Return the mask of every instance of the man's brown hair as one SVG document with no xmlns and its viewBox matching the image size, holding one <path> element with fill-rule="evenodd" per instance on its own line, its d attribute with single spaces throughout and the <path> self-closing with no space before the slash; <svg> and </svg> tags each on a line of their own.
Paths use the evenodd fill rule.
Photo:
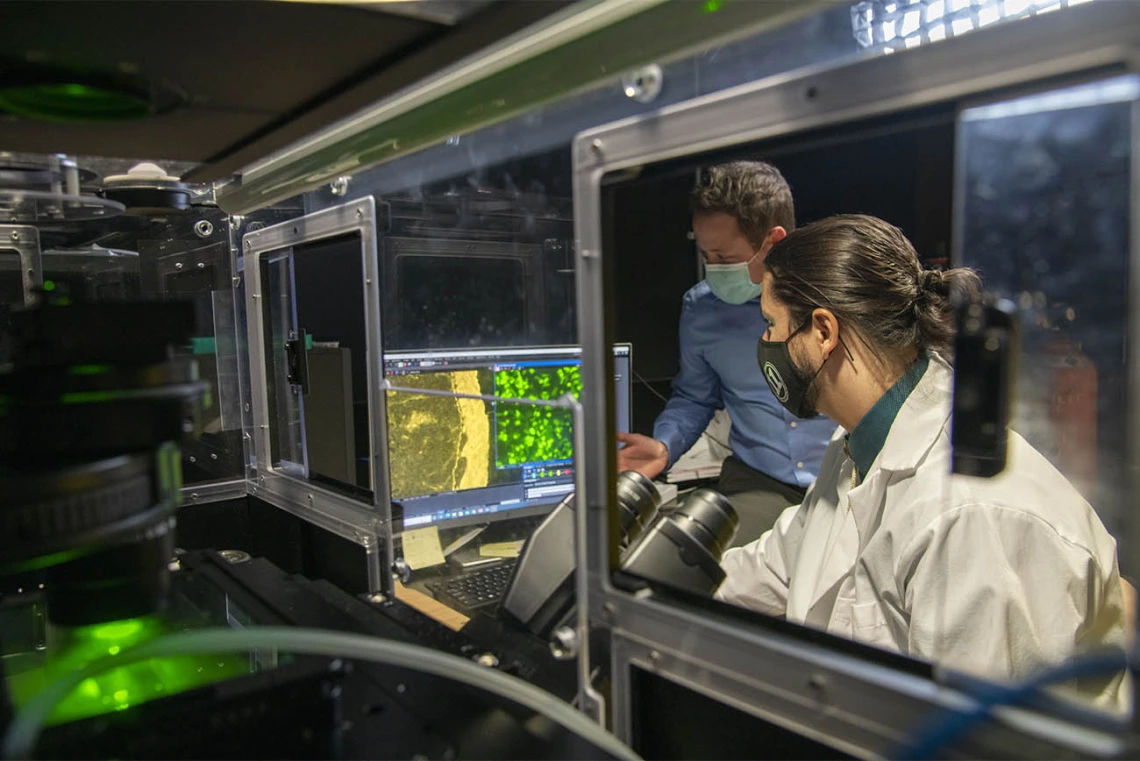
<svg viewBox="0 0 1140 761">
<path fill-rule="evenodd" d="M 790 188 L 780 171 L 765 161 L 738 161 L 711 167 L 702 171 L 700 180 L 690 195 L 690 210 L 693 214 L 716 212 L 728 214 L 736 219 L 741 231 L 753 246 L 759 248 L 773 227 L 781 226 L 790 234 L 795 228 L 794 205 Z"/>
</svg>

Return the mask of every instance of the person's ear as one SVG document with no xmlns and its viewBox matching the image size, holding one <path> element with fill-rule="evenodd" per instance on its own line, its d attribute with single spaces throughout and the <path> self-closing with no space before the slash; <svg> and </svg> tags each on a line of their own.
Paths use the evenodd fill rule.
<svg viewBox="0 0 1140 761">
<path fill-rule="evenodd" d="M 838 321 L 831 311 L 821 308 L 813 310 L 811 330 L 813 338 L 817 341 L 824 360 L 826 361 L 839 344 L 839 328 Z"/>
<path fill-rule="evenodd" d="M 782 240 L 787 236 L 787 232 L 785 228 L 781 226 L 774 226 L 770 231 L 767 237 L 767 242 L 769 246 L 774 245 Z"/>
</svg>

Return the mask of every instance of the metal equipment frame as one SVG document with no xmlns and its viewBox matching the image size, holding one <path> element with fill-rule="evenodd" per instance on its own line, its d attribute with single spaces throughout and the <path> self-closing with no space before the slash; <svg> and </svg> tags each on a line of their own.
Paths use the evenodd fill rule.
<svg viewBox="0 0 1140 761">
<path fill-rule="evenodd" d="M 382 352 L 375 200 L 368 197 L 244 234 L 242 248 L 251 389 L 252 436 L 258 460 L 252 464 L 247 481 L 249 493 L 366 549 L 369 591 L 390 596 L 393 590 L 390 487 L 387 456 L 386 398 L 382 388 Z M 294 246 L 349 233 L 360 234 L 361 246 L 366 338 L 368 357 L 368 392 L 373 499 L 371 505 L 309 482 L 306 478 L 273 466 L 269 456 L 271 427 L 277 424 L 269 415 L 266 361 L 269 355 L 264 339 L 263 285 L 259 263 L 264 255 L 288 250 Z"/>
<path fill-rule="evenodd" d="M 34 226 L 5 224 L 0 226 L 0 250 L 11 250 L 16 252 L 20 259 L 20 263 L 25 305 L 33 305 L 35 296 L 34 291 L 43 284 L 42 273 L 42 255 L 38 228 Z"/>
<path fill-rule="evenodd" d="M 614 404 L 610 387 L 613 294 L 607 292 L 608 251 L 603 248 L 603 182 L 607 176 L 662 161 L 1002 91 L 1050 84 L 1059 79 L 1136 71 L 1140 65 L 1140 6 L 1104 2 L 984 29 L 960 37 L 888 55 L 864 58 L 848 65 L 812 67 L 700 98 L 581 133 L 573 145 L 579 336 L 582 345 L 587 477 L 585 498 L 578 502 L 588 510 L 585 553 L 591 621 L 608 630 L 612 647 L 612 727 L 621 739 L 631 741 L 631 667 L 643 668 L 772 723 L 859 756 L 883 756 L 934 709 L 969 707 L 969 697 L 934 681 L 765 626 L 761 616 L 750 626 L 733 617 L 668 605 L 655 597 L 624 592 L 611 582 L 618 554 L 610 524 L 615 502 Z M 1059 742 L 1099 755 L 1113 747 L 1110 737 L 1085 729 L 1061 738 L 1058 719 L 1026 710 L 1003 712 L 1002 721 L 977 734 L 970 749 L 984 757 L 1010 752 L 1010 742 Z M 1134 350 L 1129 360 L 1131 437 L 1140 432 L 1140 371 Z M 1132 269 L 1130 328 L 1134 345 L 1140 340 L 1140 271 Z M 1140 551 L 1140 527 L 1131 522 L 1131 551 Z M 1132 260 L 1138 263 L 1137 236 L 1133 235 Z M 1130 462 L 1134 462 L 1138 441 L 1132 440 Z M 1133 465 L 1133 488 L 1140 485 Z"/>
</svg>

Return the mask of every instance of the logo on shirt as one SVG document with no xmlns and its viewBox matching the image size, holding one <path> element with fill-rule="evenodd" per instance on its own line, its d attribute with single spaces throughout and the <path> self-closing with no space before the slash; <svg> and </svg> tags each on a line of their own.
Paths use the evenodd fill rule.
<svg viewBox="0 0 1140 761">
<path fill-rule="evenodd" d="M 789 390 L 775 366 L 770 362 L 764 362 L 763 371 L 766 380 L 774 396 L 782 403 L 787 402 L 789 395 Z"/>
</svg>

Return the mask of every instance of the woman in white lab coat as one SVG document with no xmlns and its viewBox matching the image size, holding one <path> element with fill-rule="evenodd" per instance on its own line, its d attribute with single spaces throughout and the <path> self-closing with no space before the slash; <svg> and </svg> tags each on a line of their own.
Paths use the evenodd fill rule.
<svg viewBox="0 0 1140 761">
<path fill-rule="evenodd" d="M 924 271 L 912 246 L 898 229 L 874 217 L 851 215 L 826 219 L 789 234 L 768 254 L 761 305 L 770 326 L 758 348 L 759 364 L 777 398 L 799 418 L 822 413 L 840 424 L 803 504 L 785 511 L 773 529 L 746 546 L 726 552 L 722 565 L 728 576 L 716 595 L 721 599 L 878 646 L 998 680 L 1016 679 L 1089 648 L 1124 644 L 1122 596 L 1114 542 L 1091 507 L 1053 466 L 1012 430 L 1006 471 L 991 480 L 950 474 L 950 422 L 952 375 L 948 354 L 953 339 L 951 288 L 977 292 L 978 278 L 970 270 Z M 1081 688 L 1112 704 L 1120 700 L 1120 676 Z"/>
</svg>

